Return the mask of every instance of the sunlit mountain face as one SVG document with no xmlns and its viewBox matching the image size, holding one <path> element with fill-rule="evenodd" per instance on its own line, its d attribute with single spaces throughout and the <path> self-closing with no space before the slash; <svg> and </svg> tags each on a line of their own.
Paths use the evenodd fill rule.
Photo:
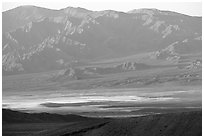
<svg viewBox="0 0 204 138">
<path fill-rule="evenodd" d="M 123 12 L 107 10 L 103 11 L 91 11 L 86 9 L 69 7 L 59 10 L 53 10 L 32 6 L 22 6 L 2 13 L 2 59 L 3 75 L 9 75 L 29 73 L 36 73 L 55 70 L 64 69 L 74 65 L 83 65 L 95 62 L 121 58 L 140 54 L 150 61 L 153 59 L 166 62 L 172 61 L 175 63 L 183 62 L 183 59 L 190 56 L 197 57 L 190 62 L 192 63 L 201 59 L 202 43 L 202 18 L 189 16 L 174 12 L 168 11 L 162 11 L 154 9 L 145 9 L 133 10 L 126 13 Z"/>
</svg>

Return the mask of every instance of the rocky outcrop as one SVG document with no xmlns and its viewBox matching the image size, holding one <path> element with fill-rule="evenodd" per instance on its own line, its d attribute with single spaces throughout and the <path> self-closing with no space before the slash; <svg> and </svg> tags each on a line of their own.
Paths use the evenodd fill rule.
<svg viewBox="0 0 204 138">
<path fill-rule="evenodd" d="M 178 43 L 179 42 L 175 42 L 173 43 L 164 49 L 163 49 L 159 51 L 155 52 L 155 55 L 157 59 L 162 59 L 170 61 L 174 61 L 177 62 L 178 61 L 180 57 L 178 53 L 175 51 L 175 47 Z"/>
<path fill-rule="evenodd" d="M 123 64 L 116 66 L 119 68 L 123 71 L 139 70 L 148 69 L 152 67 L 150 66 L 142 63 L 130 62 L 126 62 L 122 63 Z"/>
<path fill-rule="evenodd" d="M 202 69 L 202 60 L 198 59 L 192 62 L 190 62 L 192 63 L 184 68 L 191 70 L 194 69 Z"/>
</svg>

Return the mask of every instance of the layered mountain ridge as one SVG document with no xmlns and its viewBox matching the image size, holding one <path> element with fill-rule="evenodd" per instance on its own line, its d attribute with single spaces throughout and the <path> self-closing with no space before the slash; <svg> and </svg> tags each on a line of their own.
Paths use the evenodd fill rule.
<svg viewBox="0 0 204 138">
<path fill-rule="evenodd" d="M 122 57 L 144 53 L 153 53 L 154 57 L 162 60 L 177 59 L 183 54 L 200 54 L 202 50 L 202 32 L 200 28 L 202 28 L 202 17 L 193 17 L 169 11 L 162 11 L 155 9 L 145 9 L 133 10 L 127 13 L 109 10 L 103 11 L 92 11 L 81 8 L 68 7 L 60 10 L 53 10 L 32 6 L 22 6 L 2 13 L 2 19 L 2 51 L 3 75 L 39 72 L 66 68 L 72 64 L 88 63 L 90 62 Z"/>
</svg>

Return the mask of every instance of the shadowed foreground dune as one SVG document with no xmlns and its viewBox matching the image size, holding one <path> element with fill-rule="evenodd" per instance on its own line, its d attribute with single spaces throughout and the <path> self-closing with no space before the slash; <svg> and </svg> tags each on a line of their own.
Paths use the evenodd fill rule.
<svg viewBox="0 0 204 138">
<path fill-rule="evenodd" d="M 116 135 L 114 136 L 136 135 L 140 135 L 144 136 L 149 135 L 164 135 L 168 136 L 175 135 L 202 135 L 202 113 L 201 111 L 163 114 L 145 116 L 141 117 L 127 118 L 90 118 L 82 117 L 75 115 L 61 115 L 44 113 L 34 114 L 23 113 L 6 109 L 3 109 L 3 125 L 2 129 L 3 135 L 92 135 L 97 136 L 104 135 L 109 136 Z"/>
</svg>

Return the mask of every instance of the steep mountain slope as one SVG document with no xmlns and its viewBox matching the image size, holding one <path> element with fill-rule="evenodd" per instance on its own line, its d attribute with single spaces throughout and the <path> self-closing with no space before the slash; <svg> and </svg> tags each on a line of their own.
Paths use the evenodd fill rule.
<svg viewBox="0 0 204 138">
<path fill-rule="evenodd" d="M 200 17 L 192 17 L 169 11 L 161 11 L 154 9 L 145 9 L 135 10 L 125 13 L 110 10 L 104 11 L 91 11 L 81 8 L 68 7 L 60 10 L 53 10 L 31 6 L 22 6 L 2 13 L 2 17 L 3 21 L 2 42 L 3 55 L 2 59 L 3 65 L 3 75 L 25 73 L 39 72 L 65 68 L 71 64 L 75 63 L 79 64 L 88 62 L 121 57 L 141 53 L 161 51 L 164 49 L 173 50 L 170 54 L 194 54 L 201 53 L 202 45 L 201 37 L 202 33 L 200 28 L 202 27 L 202 22 Z"/>
</svg>

